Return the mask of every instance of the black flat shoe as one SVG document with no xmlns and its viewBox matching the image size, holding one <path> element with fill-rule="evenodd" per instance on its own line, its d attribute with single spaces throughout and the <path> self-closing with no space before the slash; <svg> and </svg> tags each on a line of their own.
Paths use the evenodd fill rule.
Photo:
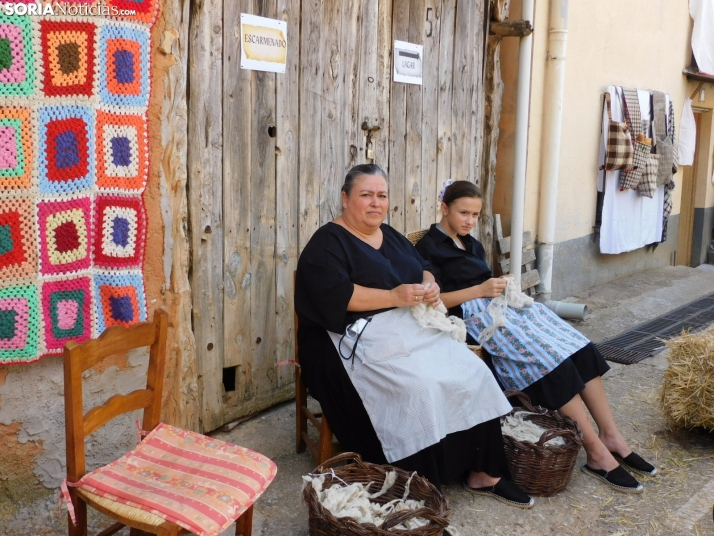
<svg viewBox="0 0 714 536">
<path fill-rule="evenodd" d="M 619 466 L 611 471 L 607 471 L 600 469 L 592 469 L 586 464 L 581 467 L 583 472 L 602 481 L 614 489 L 621 492 L 628 493 L 642 493 L 644 488 L 638 481 L 623 468 Z"/>
<path fill-rule="evenodd" d="M 528 509 L 532 508 L 534 504 L 534 499 L 524 492 L 515 484 L 503 478 L 502 478 L 493 486 L 489 486 L 481 488 L 472 488 L 465 480 L 462 484 L 465 489 L 473 494 L 491 497 L 504 503 L 521 508 Z"/>
<path fill-rule="evenodd" d="M 645 476 L 654 476 L 658 474 L 658 470 L 651 464 L 635 453 L 633 452 L 624 458 L 617 453 L 611 452 L 614 457 L 619 460 L 630 470 Z"/>
</svg>

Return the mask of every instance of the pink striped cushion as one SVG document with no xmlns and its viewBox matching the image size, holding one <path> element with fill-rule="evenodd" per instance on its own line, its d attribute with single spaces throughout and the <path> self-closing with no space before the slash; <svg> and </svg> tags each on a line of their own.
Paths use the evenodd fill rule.
<svg viewBox="0 0 714 536">
<path fill-rule="evenodd" d="M 152 513 L 176 524 L 200 536 L 215 536 L 223 531 L 257 500 L 276 476 L 277 466 L 268 458 L 256 452 L 199 434 L 161 423 L 133 450 L 114 462 L 85 475 L 78 486 L 90 492 Z"/>
</svg>

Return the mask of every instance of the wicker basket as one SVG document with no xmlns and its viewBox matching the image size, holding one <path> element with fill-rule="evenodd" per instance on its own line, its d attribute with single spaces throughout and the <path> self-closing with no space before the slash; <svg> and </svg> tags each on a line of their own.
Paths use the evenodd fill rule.
<svg viewBox="0 0 714 536">
<path fill-rule="evenodd" d="M 380 527 L 370 524 L 359 524 L 352 517 L 336 518 L 318 501 L 317 494 L 311 485 L 304 487 L 303 496 L 309 507 L 309 536 L 395 536 L 439 536 L 449 524 L 448 518 L 451 513 L 448 507 L 447 499 L 425 478 L 416 475 L 411 479 L 408 499 L 425 500 L 425 507 L 415 510 L 405 510 L 391 514 Z M 358 454 L 349 452 L 340 454 L 326 461 L 314 470 L 315 475 L 325 473 L 333 465 L 347 461 L 353 462 L 333 469 L 336 478 L 326 475 L 324 487 L 345 482 L 349 484 L 356 482 L 366 484 L 374 482 L 373 489 L 378 490 L 383 485 L 387 471 L 397 471 L 397 480 L 387 493 L 373 500 L 380 504 L 403 497 L 405 485 L 411 474 L 401 469 L 387 465 L 380 465 L 364 462 Z M 414 517 L 420 517 L 431 521 L 427 525 L 411 530 L 388 530 Z"/>
<path fill-rule="evenodd" d="M 509 415 L 521 409 L 538 414 L 527 418 L 545 429 L 538 442 L 519 441 L 508 435 L 503 436 L 506 455 L 513 482 L 529 494 L 537 496 L 551 496 L 565 489 L 571 478 L 577 456 L 583 444 L 581 431 L 575 421 L 559 412 L 532 406 L 527 395 L 519 391 L 505 391 L 507 397 L 518 397 L 523 408 L 516 407 Z M 548 440 L 561 436 L 566 442 L 565 446 L 544 445 Z"/>
</svg>

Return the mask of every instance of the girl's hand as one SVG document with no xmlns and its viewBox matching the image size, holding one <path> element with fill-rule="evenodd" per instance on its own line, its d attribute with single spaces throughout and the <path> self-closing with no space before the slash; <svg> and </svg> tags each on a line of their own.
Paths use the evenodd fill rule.
<svg viewBox="0 0 714 536">
<path fill-rule="evenodd" d="M 503 278 L 492 278 L 479 285 L 481 293 L 481 297 L 489 298 L 493 298 L 501 295 L 506 288 L 508 283 L 507 279 Z"/>
<path fill-rule="evenodd" d="M 424 285 L 418 284 L 403 284 L 389 291 L 391 296 L 393 305 L 396 307 L 407 307 L 417 305 L 424 300 L 425 290 Z"/>
</svg>

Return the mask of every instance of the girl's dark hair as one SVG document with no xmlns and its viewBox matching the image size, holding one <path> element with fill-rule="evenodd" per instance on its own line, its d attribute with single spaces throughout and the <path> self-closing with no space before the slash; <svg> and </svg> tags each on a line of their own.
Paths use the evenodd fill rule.
<svg viewBox="0 0 714 536">
<path fill-rule="evenodd" d="M 454 203 L 458 198 L 467 197 L 482 199 L 482 191 L 475 185 L 467 181 L 456 181 L 448 186 L 444 192 L 443 201 L 447 206 L 449 206 Z"/>
<path fill-rule="evenodd" d="M 344 181 L 341 191 L 345 193 L 349 196 L 356 182 L 361 176 L 370 175 L 380 175 L 386 180 L 388 180 L 387 174 L 382 168 L 375 164 L 360 164 L 351 168 L 346 175 Z"/>
</svg>

